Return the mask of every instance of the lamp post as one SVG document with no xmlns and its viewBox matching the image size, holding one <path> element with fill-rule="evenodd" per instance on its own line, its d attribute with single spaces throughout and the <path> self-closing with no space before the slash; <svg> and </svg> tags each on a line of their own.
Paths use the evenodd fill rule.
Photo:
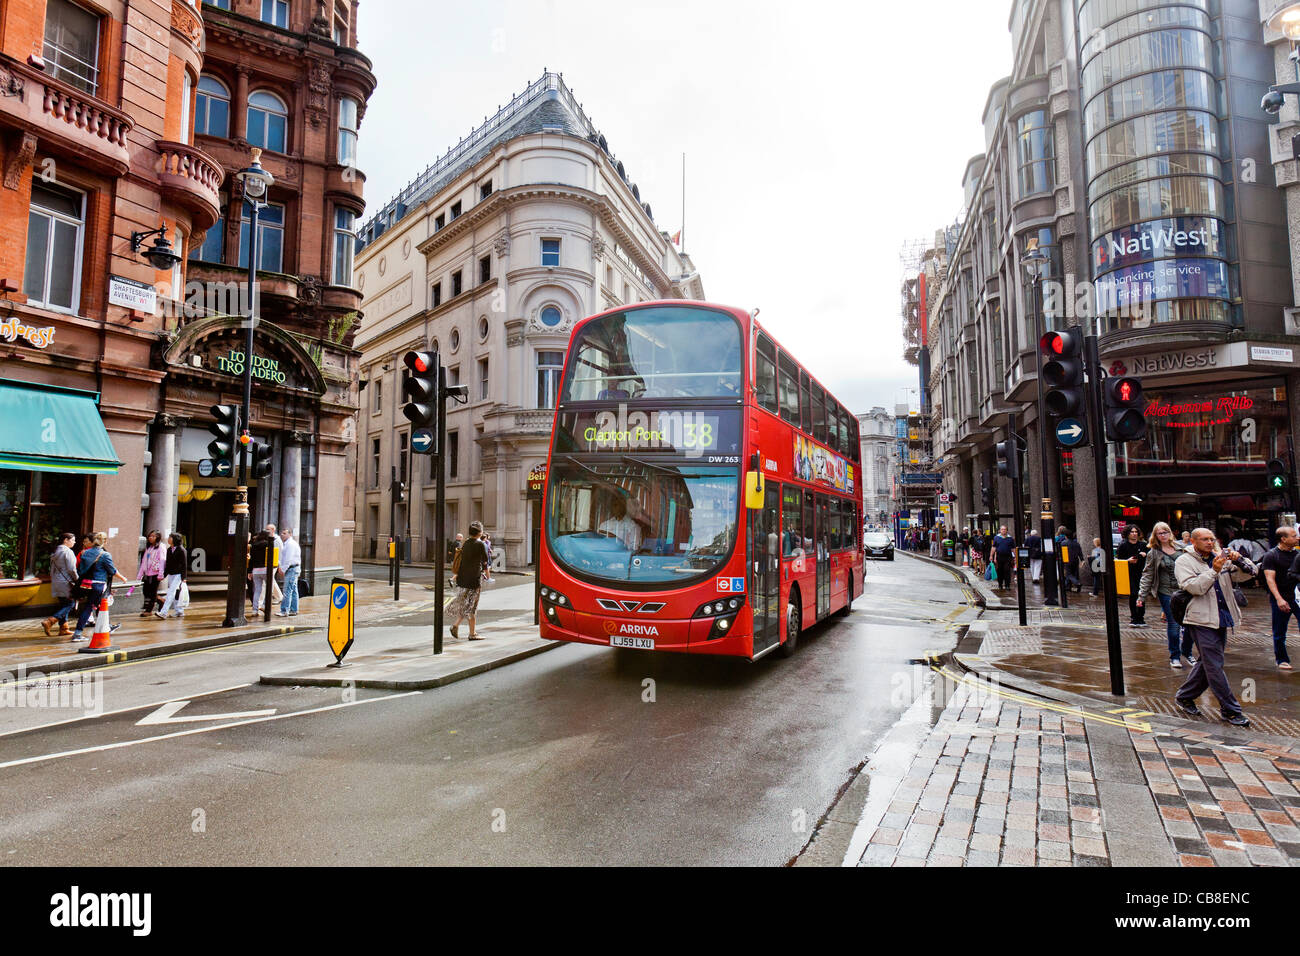
<svg viewBox="0 0 1300 956">
<path fill-rule="evenodd" d="M 243 198 L 250 208 L 250 222 L 248 252 L 248 310 L 243 367 L 243 393 L 240 422 L 238 475 L 235 500 L 232 512 L 227 591 L 227 611 L 221 626 L 231 627 L 244 625 L 245 585 L 250 524 L 247 481 L 247 454 L 251 440 L 251 408 L 254 331 L 257 319 L 257 286 L 256 275 L 259 251 L 258 223 L 260 211 L 266 206 L 264 197 L 275 178 L 260 165 L 261 149 L 253 148 L 251 166 L 234 175 L 243 187 Z"/>
<path fill-rule="evenodd" d="M 1300 81 L 1300 2 L 1294 2 L 1282 6 L 1275 10 L 1266 22 L 1266 26 L 1269 30 L 1282 34 L 1292 45 L 1290 57 L 1294 65 L 1296 80 Z M 1284 106 L 1286 93 L 1300 95 L 1300 82 L 1286 84 L 1273 84 L 1261 100 L 1261 109 L 1276 116 Z"/>
<path fill-rule="evenodd" d="M 1049 476 L 1050 462 L 1048 420 L 1045 404 L 1042 373 L 1040 368 L 1037 377 L 1037 414 L 1040 451 L 1041 496 L 1040 535 L 1044 552 L 1048 557 L 1042 563 L 1044 606 L 1055 606 L 1059 605 L 1057 570 L 1053 527 L 1053 515 Z M 1038 238 L 1030 238 L 1027 243 L 1022 263 L 1031 279 L 1031 295 L 1034 301 L 1035 331 L 1035 342 L 1041 341 L 1045 331 L 1040 294 L 1040 284 L 1044 275 L 1050 268 L 1050 256 L 1038 247 Z"/>
</svg>

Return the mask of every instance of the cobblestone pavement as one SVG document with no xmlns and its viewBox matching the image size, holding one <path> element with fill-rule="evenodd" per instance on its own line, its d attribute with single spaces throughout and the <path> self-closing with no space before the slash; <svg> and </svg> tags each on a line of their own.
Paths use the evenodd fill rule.
<svg viewBox="0 0 1300 956">
<path fill-rule="evenodd" d="M 859 865 L 894 866 L 1071 866 L 1109 866 L 1109 854 L 1101 820 L 1086 731 L 1083 721 L 959 687 L 917 755 L 870 839 Z"/>
<path fill-rule="evenodd" d="M 1110 841 L 1126 839 L 1107 821 L 1098 792 L 1098 778 L 1110 776 L 1100 764 L 1115 757 L 1089 735 L 1089 722 L 1104 721 L 1106 727 L 1123 726 L 1123 717 L 1101 712 L 1061 713 L 1057 705 L 1027 703 L 1019 694 L 1008 700 L 986 686 L 959 685 L 929 732 L 868 839 L 859 866 L 1110 866 L 1116 850 Z M 1118 738 L 1131 743 L 1154 808 L 1146 837 L 1169 844 L 1168 863 L 1186 866 L 1300 866 L 1300 743 L 1289 749 L 1261 739 L 1243 745 L 1194 729 L 1177 732 L 1130 730 Z"/>
</svg>

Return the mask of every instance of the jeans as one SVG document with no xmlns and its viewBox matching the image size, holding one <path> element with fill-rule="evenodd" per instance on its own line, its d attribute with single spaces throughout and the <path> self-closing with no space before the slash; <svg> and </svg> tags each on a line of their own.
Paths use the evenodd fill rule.
<svg viewBox="0 0 1300 956">
<path fill-rule="evenodd" d="M 175 606 L 178 614 L 182 613 L 179 605 L 179 590 L 183 580 L 180 574 L 168 575 L 164 580 L 166 584 L 166 599 L 159 613 L 165 618 Z"/>
<path fill-rule="evenodd" d="M 1192 635 L 1186 632 L 1174 620 L 1171 607 L 1172 594 L 1159 593 L 1159 598 L 1166 620 L 1166 631 L 1170 660 L 1179 660 L 1181 651 L 1181 657 L 1190 657 L 1194 641 Z"/>
<path fill-rule="evenodd" d="M 282 600 L 280 606 L 281 612 L 296 614 L 298 610 L 299 591 L 297 586 L 300 569 L 297 565 L 284 569 L 285 576 Z"/>
<path fill-rule="evenodd" d="M 256 613 L 262 613 L 264 609 L 264 597 L 267 578 L 267 570 L 264 566 L 260 568 L 254 568 L 251 573 L 253 585 L 252 596 L 252 600 Z"/>
<path fill-rule="evenodd" d="M 1224 656 L 1226 645 L 1226 628 L 1221 627 L 1216 629 L 1188 624 L 1184 629 L 1194 637 L 1198 650 L 1198 659 L 1185 682 L 1176 693 L 1176 700 L 1185 706 L 1194 704 L 1196 699 L 1209 687 L 1218 701 L 1224 719 L 1242 714 L 1242 709 L 1231 689 L 1224 672 Z"/>
<path fill-rule="evenodd" d="M 1272 633 L 1276 663 L 1289 663 L 1289 658 L 1286 647 L 1286 638 L 1290 620 L 1294 614 L 1300 622 L 1300 613 L 1298 613 L 1295 605 L 1289 605 L 1290 609 L 1284 612 L 1278 608 L 1276 601 L 1270 592 L 1269 597 L 1272 625 Z"/>
<path fill-rule="evenodd" d="M 75 631 L 78 636 L 98 610 L 107 588 L 107 582 L 94 582 L 89 596 L 83 601 Z"/>
<path fill-rule="evenodd" d="M 61 625 L 66 623 L 68 618 L 76 607 L 76 600 L 70 596 L 59 598 L 60 604 L 58 610 L 54 613 L 53 617 L 59 621 Z"/>
<path fill-rule="evenodd" d="M 157 596 L 162 579 L 156 576 L 142 576 L 143 600 L 142 611 L 147 612 L 151 612 L 155 610 L 156 606 Z"/>
</svg>

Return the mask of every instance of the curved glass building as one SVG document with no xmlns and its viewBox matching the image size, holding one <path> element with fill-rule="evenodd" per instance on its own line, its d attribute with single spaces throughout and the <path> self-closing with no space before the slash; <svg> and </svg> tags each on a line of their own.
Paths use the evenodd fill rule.
<svg viewBox="0 0 1300 956">
<path fill-rule="evenodd" d="M 1185 320 L 1233 325 L 1237 282 L 1231 262 L 1231 168 L 1225 169 L 1221 124 L 1223 109 L 1216 21 L 1209 0 L 1080 0 L 1077 8 L 1091 268 L 1104 332 Z"/>
</svg>

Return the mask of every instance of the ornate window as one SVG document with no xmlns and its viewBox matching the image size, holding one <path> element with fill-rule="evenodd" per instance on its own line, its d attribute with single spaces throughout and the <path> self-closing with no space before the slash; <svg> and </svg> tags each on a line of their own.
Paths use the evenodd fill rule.
<svg viewBox="0 0 1300 956">
<path fill-rule="evenodd" d="M 30 206 L 24 277 L 24 293 L 31 304 L 66 312 L 75 312 L 79 303 L 84 225 L 84 197 L 81 193 L 52 184 L 33 183 Z"/>
<path fill-rule="evenodd" d="M 344 97 L 339 102 L 338 141 L 337 148 L 339 165 L 355 166 L 357 161 L 358 120 L 359 106 L 355 99 Z"/>
<path fill-rule="evenodd" d="M 50 75 L 92 95 L 97 95 L 100 17 L 69 0 L 47 0 L 43 53 Z"/>
<path fill-rule="evenodd" d="M 209 75 L 201 75 L 198 84 L 196 98 L 194 125 L 194 134 L 225 138 L 229 137 L 230 92 L 220 81 Z"/>
<path fill-rule="evenodd" d="M 247 137 L 250 145 L 281 153 L 286 152 L 287 130 L 287 107 L 276 95 L 264 90 L 260 90 L 250 94 L 247 115 Z"/>
</svg>

